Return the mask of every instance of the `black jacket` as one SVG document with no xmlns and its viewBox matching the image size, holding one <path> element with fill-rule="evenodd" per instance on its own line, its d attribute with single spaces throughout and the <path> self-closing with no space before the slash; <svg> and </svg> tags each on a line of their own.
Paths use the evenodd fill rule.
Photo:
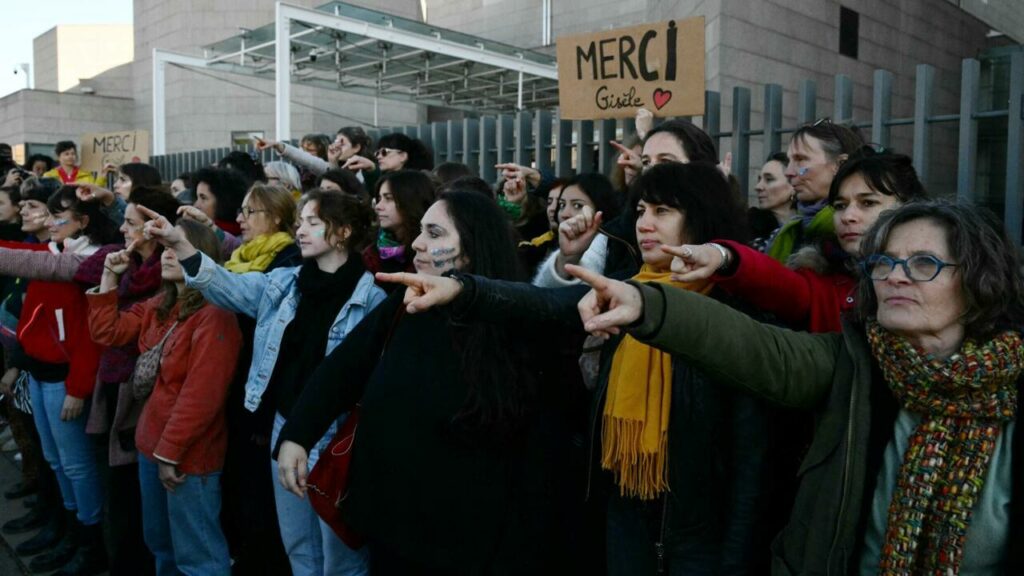
<svg viewBox="0 0 1024 576">
<path fill-rule="evenodd" d="M 748 574 L 754 546 L 754 534 L 762 489 L 762 475 L 767 447 L 764 408 L 759 400 L 714 382 L 704 373 L 689 367 L 682 359 L 674 357 L 672 403 L 669 430 L 669 512 L 668 537 L 680 544 L 668 549 L 673 561 L 684 566 L 684 573 L 731 574 Z M 576 304 L 589 288 L 582 286 L 543 290 L 527 284 L 490 280 L 482 277 L 463 275 L 461 279 L 465 288 L 453 305 L 457 316 L 496 322 L 510 322 L 525 318 L 537 324 L 560 324 L 582 330 Z M 612 359 L 621 337 L 605 343 L 598 387 L 591 409 L 590 449 L 592 453 L 589 485 L 601 484 L 599 492 L 605 489 L 611 476 L 600 472 L 599 455 L 601 419 Z M 696 552 L 689 558 L 684 550 Z"/>
<path fill-rule="evenodd" d="M 558 454 L 552 451 L 552 439 L 541 415 L 532 417 L 513 439 L 501 442 L 467 442 L 453 434 L 450 425 L 466 398 L 467 386 L 460 373 L 460 358 L 454 345 L 463 327 L 451 321 L 445 308 L 414 315 L 400 315 L 404 290 L 398 290 L 368 315 L 326 359 L 310 378 L 280 436 L 308 448 L 317 442 L 335 418 L 359 404 L 361 417 L 353 455 L 349 495 L 343 514 L 351 526 L 385 549 L 398 551 L 409 559 L 445 574 L 551 574 L 554 541 L 549 536 L 556 509 L 553 505 L 551 487 L 558 477 Z"/>
</svg>

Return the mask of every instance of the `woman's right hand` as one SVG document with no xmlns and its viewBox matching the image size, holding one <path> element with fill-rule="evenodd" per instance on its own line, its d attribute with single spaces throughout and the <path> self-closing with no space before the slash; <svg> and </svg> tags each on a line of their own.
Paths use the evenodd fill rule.
<svg viewBox="0 0 1024 576">
<path fill-rule="evenodd" d="M 78 199 L 84 202 L 98 202 L 105 206 L 110 206 L 114 201 L 114 193 L 107 189 L 92 183 L 79 183 L 75 185 L 76 187 L 76 195 Z"/>
<path fill-rule="evenodd" d="M 602 221 L 603 215 L 600 211 L 596 213 L 589 207 L 584 207 L 580 213 L 560 223 L 558 228 L 559 236 L 559 247 L 562 255 L 568 258 L 579 258 L 587 250 L 599 231 Z"/>
<path fill-rule="evenodd" d="M 16 381 L 20 373 L 18 368 L 9 368 L 0 379 L 0 393 L 7 395 L 11 394 L 14 382 Z"/>
<path fill-rule="evenodd" d="M 376 273 L 375 278 L 379 281 L 389 283 L 398 283 L 406 286 L 403 302 L 408 313 L 413 314 L 452 302 L 462 292 L 462 284 L 453 278 L 409 273 Z"/>
<path fill-rule="evenodd" d="M 171 224 L 167 218 L 139 204 L 136 208 L 149 220 L 144 223 L 143 233 L 145 238 L 155 240 L 164 246 L 175 251 L 177 257 L 181 260 L 185 259 L 196 253 L 195 249 L 186 238 L 182 229 Z"/>
<path fill-rule="evenodd" d="M 185 219 L 191 220 L 209 227 L 215 230 L 216 225 L 213 219 L 212 219 L 201 210 L 191 205 L 185 205 L 178 208 L 177 213 L 179 216 Z"/>
<path fill-rule="evenodd" d="M 673 256 L 671 267 L 673 281 L 682 282 L 692 282 L 710 278 L 720 269 L 723 263 L 722 253 L 716 248 L 708 243 L 700 245 L 661 246 L 662 251 Z"/>
<path fill-rule="evenodd" d="M 130 256 L 135 247 L 135 243 L 133 240 L 125 249 L 118 251 L 108 253 L 105 257 L 104 266 L 105 270 L 119 276 L 127 270 L 130 264 Z"/>
<path fill-rule="evenodd" d="M 307 488 L 306 480 L 308 473 L 308 453 L 301 445 L 285 440 L 281 444 L 278 454 L 278 479 L 283 487 L 300 498 L 304 498 Z"/>
<path fill-rule="evenodd" d="M 271 148 L 279 154 L 283 153 L 284 147 L 280 142 L 269 140 L 258 137 L 254 137 L 255 145 L 256 149 L 261 151 L 266 149 Z"/>
<path fill-rule="evenodd" d="M 643 166 L 641 156 L 629 148 L 614 140 L 608 141 L 612 147 L 616 149 L 619 153 L 616 160 L 617 165 L 624 167 L 630 167 L 638 174 L 643 171 Z"/>
</svg>

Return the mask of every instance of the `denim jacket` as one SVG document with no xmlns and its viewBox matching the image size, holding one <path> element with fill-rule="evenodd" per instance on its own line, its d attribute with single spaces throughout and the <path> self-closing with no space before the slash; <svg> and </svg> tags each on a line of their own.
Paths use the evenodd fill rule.
<svg viewBox="0 0 1024 576">
<path fill-rule="evenodd" d="M 300 298 L 297 286 L 297 280 L 300 267 L 279 268 L 267 273 L 236 274 L 228 271 L 203 254 L 201 267 L 195 276 L 185 275 L 186 284 L 201 291 L 208 301 L 222 308 L 253 317 L 257 320 L 252 360 L 245 386 L 245 409 L 255 412 L 268 385 L 277 360 L 280 344 L 287 326 L 295 316 Z M 385 293 L 374 285 L 374 277 L 366 271 L 361 277 L 349 300 L 342 306 L 331 328 L 325 353 L 330 353 L 362 319 L 368 313 L 385 299 Z"/>
</svg>

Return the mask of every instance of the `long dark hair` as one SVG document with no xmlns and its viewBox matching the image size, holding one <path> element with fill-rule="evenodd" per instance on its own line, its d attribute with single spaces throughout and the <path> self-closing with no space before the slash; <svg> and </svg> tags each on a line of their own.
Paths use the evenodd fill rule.
<svg viewBox="0 0 1024 576">
<path fill-rule="evenodd" d="M 708 134 L 688 120 L 682 119 L 672 119 L 662 123 L 647 133 L 644 139 L 645 144 L 653 135 L 661 133 L 669 133 L 678 140 L 690 162 L 701 162 L 718 163 L 718 158 L 714 143 Z"/>
<path fill-rule="evenodd" d="M 117 227 L 102 211 L 98 203 L 94 202 L 84 202 L 78 199 L 75 186 L 63 186 L 48 198 L 47 207 L 50 213 L 54 214 L 67 210 L 75 214 L 78 219 L 88 217 L 88 222 L 82 232 L 93 245 L 103 245 L 120 243 L 124 241 Z"/>
<path fill-rule="evenodd" d="M 377 149 L 383 148 L 396 149 L 407 153 L 407 160 L 401 169 L 408 170 L 433 170 L 433 156 L 431 152 L 421 140 L 412 138 L 404 134 L 396 132 L 381 137 L 377 145 Z"/>
<path fill-rule="evenodd" d="M 383 183 L 388 183 L 390 191 L 394 199 L 397 210 L 402 219 L 402 223 L 396 233 L 397 238 L 410 250 L 413 241 L 419 233 L 421 219 L 436 197 L 436 188 L 427 173 L 415 170 L 402 170 L 383 174 L 377 183 L 374 198 L 378 200 Z"/>
<path fill-rule="evenodd" d="M 162 185 L 162 179 L 158 170 L 153 166 L 139 162 L 122 164 L 118 170 L 131 180 L 131 191 L 141 186 L 149 186 L 156 187 Z"/>
<path fill-rule="evenodd" d="M 700 244 L 719 238 L 743 242 L 747 240 L 746 213 L 721 171 L 714 164 L 703 162 L 693 162 L 686 164 L 671 162 L 653 166 L 638 176 L 634 184 L 639 199 L 649 203 L 667 205 L 680 209 L 685 216 L 684 223 L 687 243 Z"/>
<path fill-rule="evenodd" d="M 609 221 L 616 217 L 621 209 L 623 201 L 622 195 L 615 190 L 610 180 L 600 173 L 582 173 L 571 178 L 562 186 L 562 194 L 567 188 L 575 186 L 580 189 L 595 205 L 595 212 L 603 212 L 603 221 Z"/>
<path fill-rule="evenodd" d="M 235 170 L 222 168 L 205 167 L 196 171 L 192 176 L 197 190 L 199 184 L 205 183 L 216 199 L 215 219 L 227 222 L 233 222 L 241 205 L 249 185 L 242 173 Z"/>
<path fill-rule="evenodd" d="M 456 347 L 461 359 L 461 371 L 468 388 L 464 403 L 451 422 L 451 429 L 459 438 L 476 443 L 502 441 L 515 431 L 529 413 L 537 382 L 530 369 L 532 365 L 522 340 L 513 328 L 485 322 L 473 322 L 456 330 Z M 440 197 L 460 237 L 462 253 L 467 263 L 462 271 L 494 279 L 519 280 L 524 278 L 516 253 L 515 232 L 507 217 L 493 201 L 475 192 L 456 191 L 445 193 Z"/>
<path fill-rule="evenodd" d="M 834 203 L 844 181 L 854 175 L 859 174 L 872 190 L 885 195 L 895 197 L 903 204 L 913 201 L 928 199 L 928 194 L 919 179 L 910 157 L 902 154 L 875 152 L 870 146 L 865 146 L 846 160 L 840 167 L 832 181 L 828 198 L 829 204 Z"/>
</svg>

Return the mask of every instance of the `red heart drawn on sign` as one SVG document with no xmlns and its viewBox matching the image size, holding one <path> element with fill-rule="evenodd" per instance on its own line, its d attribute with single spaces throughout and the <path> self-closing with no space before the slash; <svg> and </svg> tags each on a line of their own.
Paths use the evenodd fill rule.
<svg viewBox="0 0 1024 576">
<path fill-rule="evenodd" d="M 671 100 L 672 96 L 672 92 L 668 90 L 663 90 L 659 88 L 653 92 L 653 98 L 656 109 L 660 110 L 663 107 Z"/>
</svg>

